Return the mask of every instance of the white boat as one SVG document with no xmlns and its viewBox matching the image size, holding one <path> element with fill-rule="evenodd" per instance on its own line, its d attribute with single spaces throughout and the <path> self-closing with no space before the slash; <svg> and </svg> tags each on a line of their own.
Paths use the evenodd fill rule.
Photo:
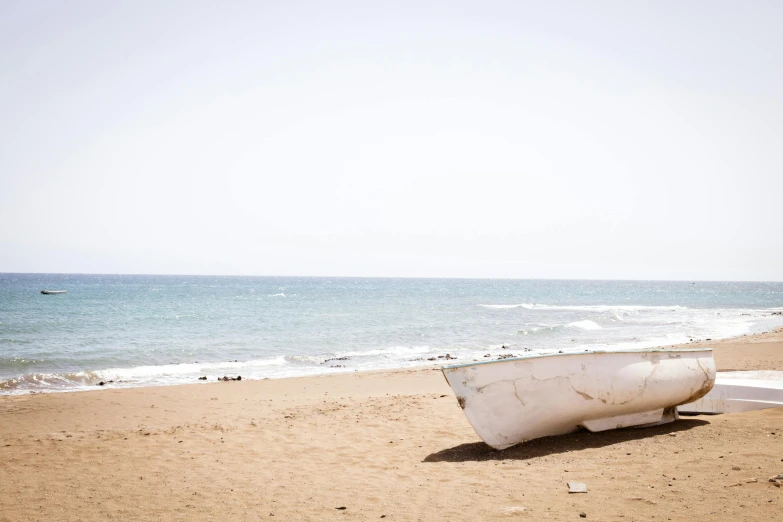
<svg viewBox="0 0 783 522">
<path fill-rule="evenodd" d="M 41 294 L 50 295 L 67 293 L 67 291 L 65 290 L 41 290 Z"/>
<path fill-rule="evenodd" d="M 783 371 L 733 371 L 731 372 L 718 372 L 715 384 L 711 391 L 701 398 L 693 402 L 677 407 L 680 413 L 700 413 L 713 414 L 742 412 L 770 408 L 783 407 Z"/>
<path fill-rule="evenodd" d="M 711 349 L 591 351 L 578 353 L 536 354 L 502 360 L 447 366 L 441 370 L 457 397 L 458 402 L 479 437 L 498 451 L 534 438 L 570 433 L 582 427 L 594 432 L 633 426 L 648 426 L 670 422 L 678 418 L 677 406 L 694 401 L 708 393 L 714 384 L 716 371 Z"/>
</svg>

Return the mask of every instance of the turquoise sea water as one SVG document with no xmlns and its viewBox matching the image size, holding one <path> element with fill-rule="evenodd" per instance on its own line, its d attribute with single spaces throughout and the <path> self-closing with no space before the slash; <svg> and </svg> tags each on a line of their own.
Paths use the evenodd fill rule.
<svg viewBox="0 0 783 522">
<path fill-rule="evenodd" d="M 323 278 L 270 277 L 0 274 L 0 394 L 95 389 L 98 382 L 112 380 L 115 387 L 199 382 L 200 375 L 213 379 L 225 375 L 256 379 L 433 364 L 428 359 L 448 354 L 461 362 L 523 352 L 643 347 L 756 333 L 783 325 L 783 283 L 598 281 Z M 68 290 L 63 295 L 41 295 L 41 289 Z"/>
</svg>

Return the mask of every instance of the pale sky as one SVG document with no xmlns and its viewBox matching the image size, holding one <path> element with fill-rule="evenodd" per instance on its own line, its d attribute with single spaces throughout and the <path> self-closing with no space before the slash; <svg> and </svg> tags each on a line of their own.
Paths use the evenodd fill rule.
<svg viewBox="0 0 783 522">
<path fill-rule="evenodd" d="M 783 280 L 783 1 L 550 2 L 366 1 L 0 1 L 0 272 L 40 272 L 535 278 Z"/>
</svg>

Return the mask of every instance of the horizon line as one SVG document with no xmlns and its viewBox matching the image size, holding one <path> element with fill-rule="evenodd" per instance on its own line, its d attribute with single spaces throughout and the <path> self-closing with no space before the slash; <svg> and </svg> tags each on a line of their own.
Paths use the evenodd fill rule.
<svg viewBox="0 0 783 522">
<path fill-rule="evenodd" d="M 609 279 L 605 278 L 555 277 L 477 277 L 455 276 L 382 276 L 316 275 L 244 274 L 215 274 L 193 273 L 142 273 L 84 272 L 4 272 L 0 271 L 0 275 L 70 275 L 93 276 L 157 276 L 180 277 L 231 277 L 286 278 L 327 278 L 350 279 L 423 279 L 446 280 L 496 280 L 519 281 L 592 281 L 663 282 L 692 282 L 713 283 L 717 282 L 730 283 L 783 283 L 783 280 L 767 280 L 697 279 L 650 279 L 628 278 Z"/>
</svg>

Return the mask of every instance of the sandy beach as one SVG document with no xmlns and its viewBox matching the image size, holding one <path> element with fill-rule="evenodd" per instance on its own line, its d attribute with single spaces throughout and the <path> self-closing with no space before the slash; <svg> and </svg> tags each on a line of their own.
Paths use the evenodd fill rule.
<svg viewBox="0 0 783 522">
<path fill-rule="evenodd" d="M 150 388 L 106 389 L 84 392 L 0 397 L 0 520 L 317 520 L 487 520 L 515 518 L 535 520 L 771 520 L 783 513 L 783 491 L 766 480 L 783 471 L 783 408 L 728 415 L 685 417 L 670 425 L 591 434 L 586 432 L 532 441 L 502 452 L 491 451 L 473 432 L 437 367 L 421 369 L 273 380 L 226 382 Z M 783 329 L 772 333 L 700 344 L 713 347 L 718 370 L 783 369 Z M 588 494 L 568 494 L 567 481 L 586 482 Z"/>
</svg>

